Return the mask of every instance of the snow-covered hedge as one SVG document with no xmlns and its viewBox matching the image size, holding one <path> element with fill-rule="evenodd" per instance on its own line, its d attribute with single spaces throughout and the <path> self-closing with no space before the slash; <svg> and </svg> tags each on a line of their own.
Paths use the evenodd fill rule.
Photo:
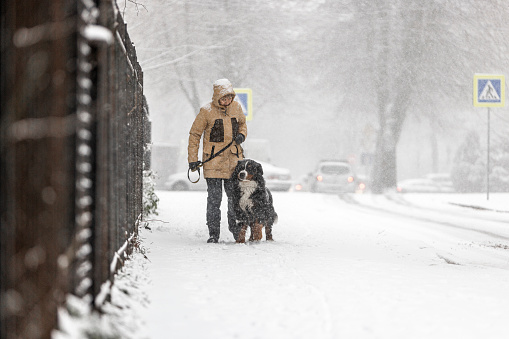
<svg viewBox="0 0 509 339">
<path fill-rule="evenodd" d="M 159 199 L 155 193 L 155 174 L 150 170 L 145 170 L 143 173 L 143 219 L 145 220 L 148 216 L 153 215 L 158 215 L 157 209 L 158 207 Z"/>
<path fill-rule="evenodd" d="M 465 139 L 458 149 L 456 154 L 451 172 L 451 177 L 454 187 L 457 192 L 482 192 L 486 190 L 486 168 L 487 152 L 486 147 L 482 148 L 480 141 L 480 135 L 472 131 L 467 134 Z M 495 192 L 509 192 L 509 137 L 504 136 L 494 140 L 490 148 L 490 191 Z"/>
</svg>

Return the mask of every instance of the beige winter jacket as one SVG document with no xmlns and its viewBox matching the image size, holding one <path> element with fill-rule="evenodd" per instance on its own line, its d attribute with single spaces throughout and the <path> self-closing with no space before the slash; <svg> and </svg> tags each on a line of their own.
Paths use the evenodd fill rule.
<svg viewBox="0 0 509 339">
<path fill-rule="evenodd" d="M 246 118 L 239 103 L 235 100 L 227 107 L 219 105 L 219 99 L 228 94 L 236 95 L 231 84 L 227 79 L 222 79 L 215 82 L 213 86 L 214 94 L 213 92 L 212 102 L 202 107 L 199 113 L 193 123 L 189 133 L 188 154 L 188 161 L 189 163 L 198 161 L 198 153 L 200 141 L 203 134 L 203 147 L 202 162 L 210 158 L 211 154 L 216 153 L 226 146 L 240 133 L 247 139 L 247 131 Z M 210 161 L 204 164 L 204 178 L 218 178 L 229 179 L 238 161 L 243 158 L 243 149 L 234 141 L 232 145 L 222 153 Z"/>
</svg>

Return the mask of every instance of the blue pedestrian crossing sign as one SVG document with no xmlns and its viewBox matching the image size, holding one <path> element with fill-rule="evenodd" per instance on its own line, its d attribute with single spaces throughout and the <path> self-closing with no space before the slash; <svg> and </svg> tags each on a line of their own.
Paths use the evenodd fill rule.
<svg viewBox="0 0 509 339">
<path fill-rule="evenodd" d="M 248 88 L 234 88 L 234 92 L 236 93 L 235 101 L 239 102 L 241 106 L 247 121 L 251 121 L 253 117 L 252 106 L 252 90 Z"/>
<path fill-rule="evenodd" d="M 505 79 L 504 75 L 495 75 L 479 74 L 475 74 L 474 77 L 473 91 L 474 103 L 474 107 L 505 107 Z"/>
</svg>

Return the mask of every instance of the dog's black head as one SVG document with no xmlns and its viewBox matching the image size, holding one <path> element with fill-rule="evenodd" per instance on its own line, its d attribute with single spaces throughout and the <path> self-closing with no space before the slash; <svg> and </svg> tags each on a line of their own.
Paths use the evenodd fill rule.
<svg viewBox="0 0 509 339">
<path fill-rule="evenodd" d="M 239 161 L 232 175 L 232 179 L 240 181 L 251 181 L 253 180 L 259 182 L 264 182 L 263 177 L 263 169 L 261 164 L 253 160 L 249 159 L 244 159 Z"/>
</svg>

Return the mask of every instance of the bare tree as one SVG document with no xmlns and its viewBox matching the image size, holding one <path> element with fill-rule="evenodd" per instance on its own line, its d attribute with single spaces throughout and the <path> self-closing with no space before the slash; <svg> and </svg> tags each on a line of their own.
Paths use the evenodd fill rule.
<svg viewBox="0 0 509 339">
<path fill-rule="evenodd" d="M 167 83 L 176 83 L 196 115 L 201 105 L 210 98 L 205 98 L 213 81 L 219 78 L 228 78 L 237 87 L 248 87 L 259 86 L 261 90 L 274 91 L 279 86 L 271 86 L 270 90 L 266 84 L 283 81 L 286 77 L 281 75 L 280 71 L 285 65 L 282 59 L 284 55 L 285 25 L 278 6 L 268 6 L 261 0 L 248 2 L 235 0 L 213 1 L 194 1 L 173 1 L 169 3 L 158 1 L 153 5 L 152 13 L 164 9 L 165 16 L 163 20 L 157 15 L 146 29 L 151 31 L 153 39 L 158 39 L 158 50 L 145 60 L 144 72 L 158 72 L 158 76 Z M 257 77 L 259 71 L 264 77 Z"/>
<path fill-rule="evenodd" d="M 334 24 L 326 19 L 324 25 L 333 29 L 326 32 L 330 55 L 335 55 L 339 62 L 326 65 L 330 77 L 338 79 L 333 84 L 342 94 L 343 105 L 351 99 L 358 108 L 360 103 L 369 102 L 376 112 L 377 134 L 372 171 L 372 190 L 376 193 L 382 193 L 385 189 L 395 187 L 397 179 L 397 147 L 406 119 L 410 116 L 420 116 L 430 120 L 438 134 L 443 126 L 461 123 L 456 113 L 471 106 L 471 78 L 476 69 L 489 67 L 504 54 L 504 48 L 508 47 L 507 38 L 497 29 L 493 29 L 495 25 L 508 26 L 501 21 L 508 20 L 500 1 L 492 1 L 488 9 L 474 1 L 460 2 L 455 0 L 422 2 L 414 0 L 398 1 L 383 0 L 350 2 L 346 0 L 342 2 L 332 1 L 325 2 L 328 12 L 338 17 L 353 16 L 346 22 L 339 20 Z M 493 60 L 487 60 L 488 55 L 494 55 Z"/>
<path fill-rule="evenodd" d="M 328 123 L 316 124 L 317 146 L 324 145 L 329 147 L 309 147 L 315 152 L 344 156 L 355 152 L 364 137 L 362 131 L 376 131 L 376 142 L 364 143 L 375 156 L 371 171 L 374 192 L 381 192 L 395 186 L 397 178 L 397 149 L 407 118 L 429 120 L 437 135 L 463 123 L 468 119 L 459 113 L 471 108 L 471 86 L 473 73 L 504 70 L 509 66 L 506 56 L 509 49 L 507 26 L 509 19 L 503 0 L 492 0 L 487 3 L 474 0 L 434 0 L 428 1 L 406 0 L 325 0 L 314 2 L 299 0 L 263 1 L 213 0 L 152 0 L 148 7 L 150 16 L 137 30 L 142 38 L 136 40 L 144 48 L 138 48 L 143 68 L 157 84 L 164 98 L 161 103 L 178 100 L 178 108 L 198 112 L 200 105 L 209 100 L 212 82 L 219 78 L 229 78 L 236 87 L 252 87 L 256 92 L 255 108 L 257 112 L 278 112 L 266 116 L 268 125 L 276 119 L 298 118 L 299 133 L 308 133 L 309 123 L 318 119 Z M 179 120 L 179 115 L 166 115 L 167 119 Z M 435 148 L 435 159 L 440 148 Z"/>
</svg>

